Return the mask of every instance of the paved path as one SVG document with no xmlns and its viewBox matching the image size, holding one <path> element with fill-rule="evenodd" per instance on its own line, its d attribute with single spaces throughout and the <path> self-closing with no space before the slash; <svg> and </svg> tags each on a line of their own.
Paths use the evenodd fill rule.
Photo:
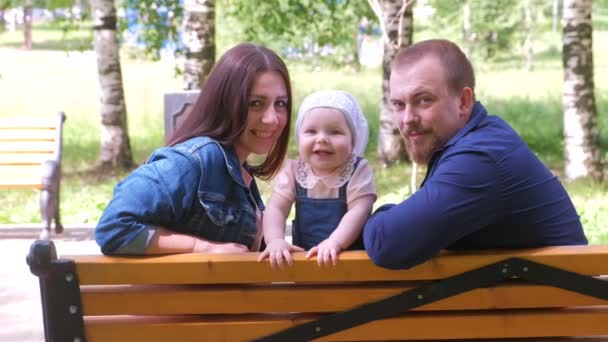
<svg viewBox="0 0 608 342">
<path fill-rule="evenodd" d="M 31 244 L 36 238 L 40 231 L 38 228 L 0 228 L 0 258 L 1 262 L 0 273 L 0 342 L 39 342 L 44 341 L 44 335 L 40 296 L 37 277 L 31 274 L 25 260 Z M 99 254 L 99 248 L 92 239 L 92 228 L 66 228 L 66 232 L 54 240 L 59 255 L 84 254 Z"/>
</svg>

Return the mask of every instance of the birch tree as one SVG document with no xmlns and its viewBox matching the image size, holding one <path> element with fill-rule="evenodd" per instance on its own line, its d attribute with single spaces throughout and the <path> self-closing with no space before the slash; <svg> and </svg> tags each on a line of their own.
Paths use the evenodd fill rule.
<svg viewBox="0 0 608 342">
<path fill-rule="evenodd" d="M 97 166 L 102 168 L 109 167 L 118 167 L 127 168 L 132 166 L 133 162 L 127 127 L 127 115 L 124 94 L 117 36 L 117 25 L 116 10 L 113 0 L 92 0 L 92 7 L 94 26 L 94 47 L 97 58 L 97 65 L 100 88 L 101 123 L 101 148 Z"/>
<path fill-rule="evenodd" d="M 397 161 L 407 160 L 407 156 L 403 140 L 397 127 L 394 122 L 389 100 L 389 83 L 391 62 L 399 49 L 407 47 L 412 44 L 413 31 L 413 14 L 411 8 L 415 1 L 411 0 L 368 0 L 369 3 L 379 20 L 383 36 L 383 44 L 384 48 L 383 52 L 382 73 L 382 99 L 379 117 L 379 126 L 377 156 L 379 162 L 385 165 L 389 165 Z"/>
<path fill-rule="evenodd" d="M 183 37 L 185 61 L 184 62 L 184 89 L 188 90 L 199 89 L 201 84 L 209 73 L 215 62 L 215 7 L 214 0 L 184 0 L 184 30 Z"/>
<path fill-rule="evenodd" d="M 582 177 L 590 176 L 599 180 L 602 176 L 598 135 L 598 128 L 594 89 L 592 40 L 592 0 L 564 0 L 563 7 L 563 48 L 562 52 L 564 76 L 563 92 L 565 177 L 570 180 Z"/>
</svg>

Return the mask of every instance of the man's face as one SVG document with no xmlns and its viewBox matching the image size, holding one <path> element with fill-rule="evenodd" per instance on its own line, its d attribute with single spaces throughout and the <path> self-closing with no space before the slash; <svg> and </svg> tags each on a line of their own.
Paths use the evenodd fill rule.
<svg viewBox="0 0 608 342">
<path fill-rule="evenodd" d="M 390 78 L 390 100 L 392 107 L 395 121 L 405 141 L 406 148 L 411 159 L 419 164 L 428 164 L 433 152 L 439 149 L 466 124 L 470 115 L 470 106 L 466 105 L 465 91 L 458 93 L 449 90 L 443 68 L 437 59 L 432 57 L 428 57 L 412 64 L 393 68 Z"/>
</svg>

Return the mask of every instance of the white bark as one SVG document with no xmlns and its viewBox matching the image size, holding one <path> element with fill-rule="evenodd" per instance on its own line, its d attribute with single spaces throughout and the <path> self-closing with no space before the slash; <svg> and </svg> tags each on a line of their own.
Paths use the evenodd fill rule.
<svg viewBox="0 0 608 342">
<path fill-rule="evenodd" d="M 390 75 L 390 66 L 392 60 L 399 49 L 409 46 L 412 42 L 413 16 L 411 7 L 415 1 L 409 0 L 368 0 L 379 20 L 383 31 L 384 41 L 383 71 L 382 94 L 382 101 L 380 113 L 380 118 L 378 144 L 378 161 L 383 164 L 386 165 L 402 160 L 406 160 L 407 156 L 402 138 L 394 122 L 391 108 L 390 108 L 388 88 Z"/>
<path fill-rule="evenodd" d="M 214 0 L 184 0 L 184 29 L 183 40 L 185 48 L 184 77 L 184 89 L 188 90 L 199 89 L 202 83 L 210 71 L 214 64 L 215 58 L 215 11 Z"/>
<path fill-rule="evenodd" d="M 591 0 L 564 0 L 563 15 L 563 63 L 564 75 L 563 94 L 565 174 L 567 179 L 573 179 L 590 176 L 596 179 L 601 179 L 602 175 L 598 137 L 598 130 L 594 91 L 592 41 Z"/>
<path fill-rule="evenodd" d="M 116 27 L 116 11 L 113 0 L 92 0 L 94 27 L 94 45 L 97 58 L 98 73 L 100 89 L 101 123 L 101 146 L 98 167 L 131 167 L 133 163 L 128 133 L 126 108 L 123 87 Z"/>
</svg>

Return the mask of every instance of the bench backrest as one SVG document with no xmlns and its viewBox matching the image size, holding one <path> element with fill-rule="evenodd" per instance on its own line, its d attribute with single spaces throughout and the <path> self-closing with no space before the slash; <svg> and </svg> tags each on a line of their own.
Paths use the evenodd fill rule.
<svg viewBox="0 0 608 342">
<path fill-rule="evenodd" d="M 62 152 L 62 126 L 65 119 L 64 113 L 59 113 L 57 117 L 51 118 L 6 118 L 0 120 L 0 188 L 43 188 L 43 163 L 47 161 L 60 162 Z"/>
<path fill-rule="evenodd" d="M 167 142 L 174 131 L 182 122 L 189 108 L 194 102 L 200 92 L 199 90 L 183 90 L 183 91 L 164 93 L 164 134 L 165 142 Z"/>
<path fill-rule="evenodd" d="M 364 252 L 344 252 L 337 267 L 319 268 L 314 260 L 306 260 L 301 253 L 295 253 L 295 264 L 282 270 L 272 270 L 267 262 L 256 263 L 257 253 L 233 255 L 212 255 L 190 254 L 153 257 L 125 257 L 81 256 L 73 257 L 72 269 L 56 276 L 63 287 L 69 277 L 73 293 L 80 289 L 81 301 L 74 310 L 83 313 L 86 341 L 249 341 L 299 325 L 302 329 L 290 335 L 275 337 L 275 341 L 307 340 L 331 332 L 336 332 L 319 340 L 328 341 L 419 339 L 455 339 L 519 337 L 608 335 L 608 282 L 599 279 L 600 275 L 608 274 L 608 246 L 583 246 L 579 247 L 555 247 L 518 251 L 447 253 L 409 270 L 391 271 L 374 266 Z M 361 316 L 374 311 L 385 313 L 396 310 L 404 313 L 357 326 L 357 322 L 368 322 Z M 368 304 L 408 291 L 398 302 L 380 307 Z M 330 315 L 364 305 L 347 314 Z M 580 290 L 593 295 L 574 292 Z M 67 299 L 75 296 L 63 294 Z"/>
</svg>

